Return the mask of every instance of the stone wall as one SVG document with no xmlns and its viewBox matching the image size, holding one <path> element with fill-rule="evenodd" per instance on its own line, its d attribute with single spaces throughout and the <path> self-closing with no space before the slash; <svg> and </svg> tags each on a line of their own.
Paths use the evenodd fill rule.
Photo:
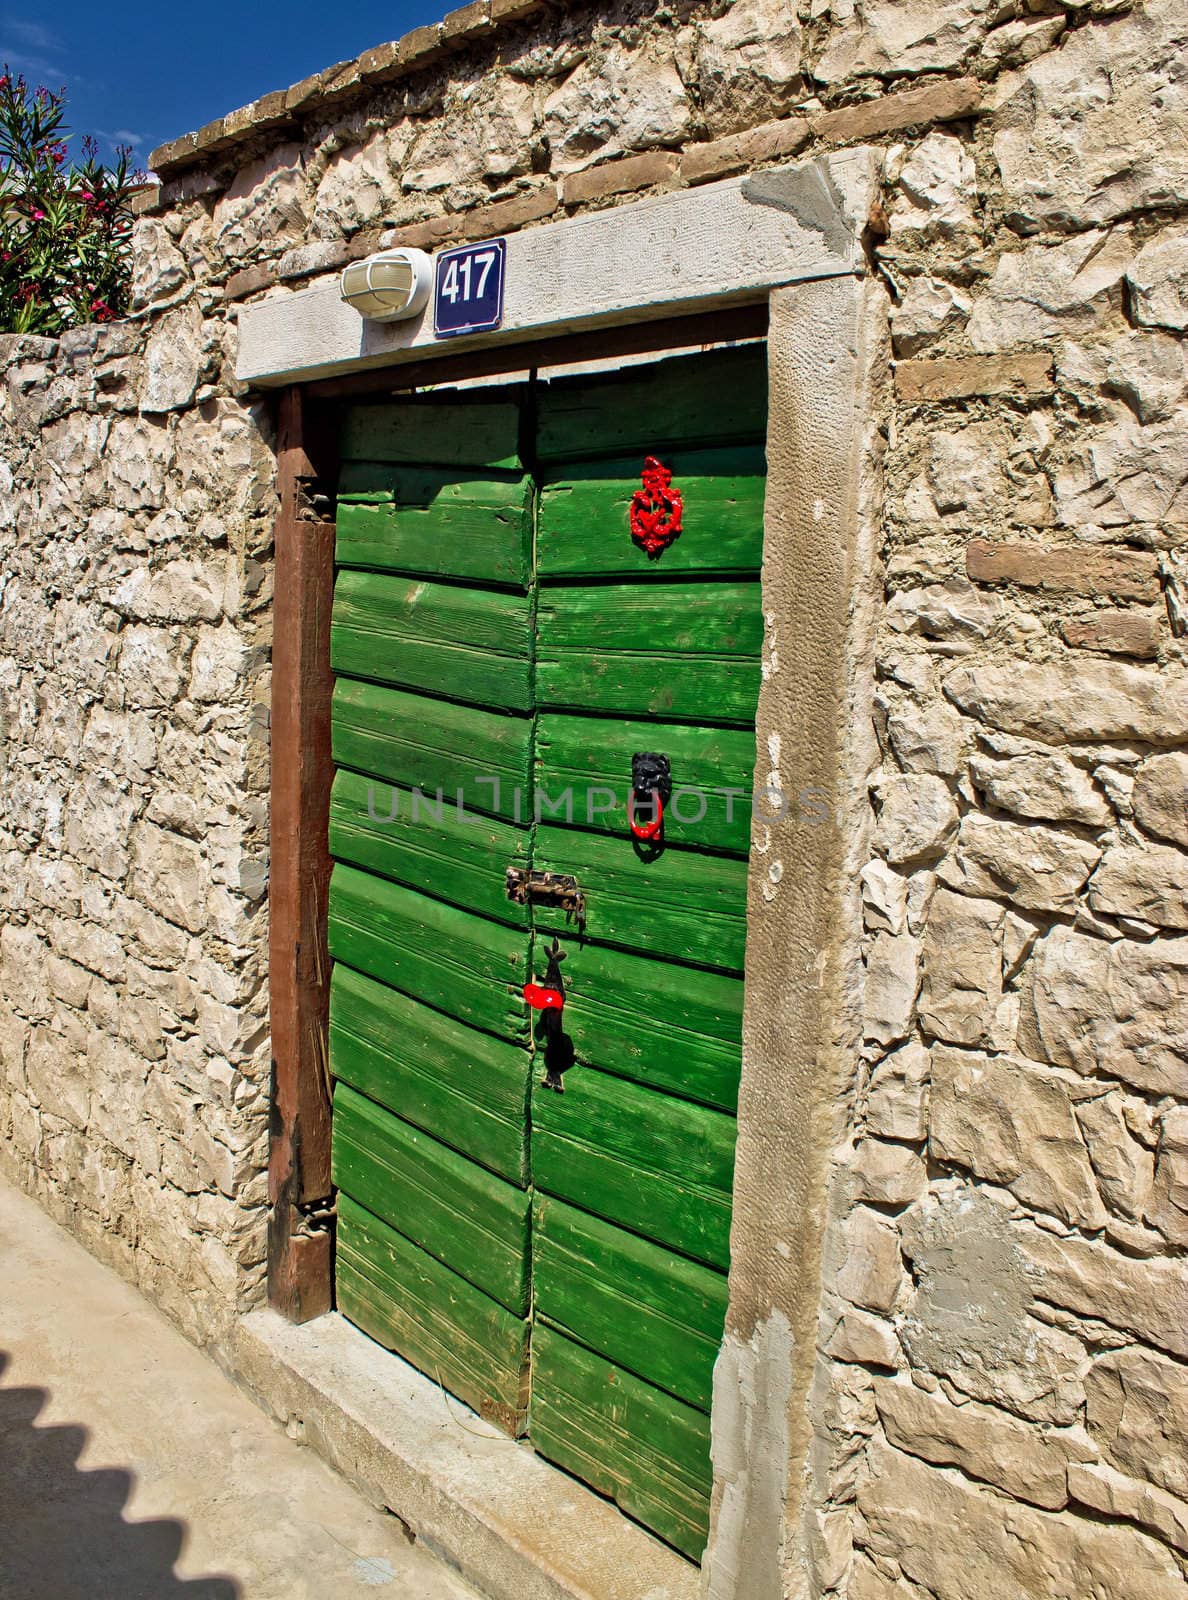
<svg viewBox="0 0 1188 1600">
<path fill-rule="evenodd" d="M 1188 1533 L 1188 693 L 1188 80 L 1188 16 L 1181 0 L 824 0 L 579 6 L 489 0 L 245 109 L 157 153 L 163 187 L 142 201 L 132 322 L 47 343 L 8 340 L 0 417 L 0 703 L 3 707 L 0 1162 L 204 1340 L 261 1291 L 268 1058 L 264 951 L 270 527 L 274 509 L 268 413 L 232 379 L 238 303 L 287 291 L 388 240 L 436 247 L 859 140 L 882 152 L 886 194 L 871 222 L 871 263 L 889 298 L 897 366 L 886 426 L 885 609 L 879 633 L 870 861 L 863 873 L 867 1017 L 839 1127 L 824 1271 L 807 1504 L 808 1572 L 789 1554 L 786 1592 L 867 1600 L 1156 1600 L 1184 1594 Z"/>
</svg>

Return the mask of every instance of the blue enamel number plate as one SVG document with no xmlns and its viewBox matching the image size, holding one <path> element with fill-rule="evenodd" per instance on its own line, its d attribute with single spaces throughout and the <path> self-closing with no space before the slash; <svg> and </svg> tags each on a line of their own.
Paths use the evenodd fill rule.
<svg viewBox="0 0 1188 1600">
<path fill-rule="evenodd" d="M 506 249 L 506 240 L 501 238 L 453 249 L 438 255 L 435 262 L 434 331 L 436 337 L 445 338 L 499 328 L 503 319 Z"/>
</svg>

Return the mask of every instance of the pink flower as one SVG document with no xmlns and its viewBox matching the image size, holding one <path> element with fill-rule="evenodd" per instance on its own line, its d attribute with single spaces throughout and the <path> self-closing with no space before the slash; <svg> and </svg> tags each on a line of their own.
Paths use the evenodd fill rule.
<svg viewBox="0 0 1188 1600">
<path fill-rule="evenodd" d="M 34 209 L 31 214 L 33 220 L 37 221 L 44 220 L 46 215 L 41 209 Z"/>
</svg>

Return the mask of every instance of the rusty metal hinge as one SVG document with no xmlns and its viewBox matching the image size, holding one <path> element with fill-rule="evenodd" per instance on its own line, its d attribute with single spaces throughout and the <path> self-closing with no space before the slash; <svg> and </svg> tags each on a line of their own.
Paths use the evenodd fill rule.
<svg viewBox="0 0 1188 1600">
<path fill-rule="evenodd" d="M 508 867 L 506 881 L 508 899 L 518 904 L 539 904 L 556 906 L 564 910 L 567 916 L 582 924 L 585 919 L 585 898 L 575 877 L 538 870 Z"/>
</svg>

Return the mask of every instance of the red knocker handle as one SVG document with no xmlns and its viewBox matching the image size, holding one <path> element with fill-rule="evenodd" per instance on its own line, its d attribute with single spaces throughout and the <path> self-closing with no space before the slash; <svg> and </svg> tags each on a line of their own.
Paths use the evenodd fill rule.
<svg viewBox="0 0 1188 1600">
<path fill-rule="evenodd" d="M 523 989 L 523 997 L 530 1007 L 537 1010 L 562 1010 L 565 1003 L 563 991 L 528 982 Z"/>
<path fill-rule="evenodd" d="M 651 793 L 654 811 L 653 820 L 643 823 L 637 822 L 635 811 L 636 794 L 632 791 L 629 795 L 628 804 L 628 818 L 632 834 L 637 839 L 647 842 L 654 841 L 660 837 L 663 825 L 663 800 L 659 790 L 653 789 Z"/>
</svg>

